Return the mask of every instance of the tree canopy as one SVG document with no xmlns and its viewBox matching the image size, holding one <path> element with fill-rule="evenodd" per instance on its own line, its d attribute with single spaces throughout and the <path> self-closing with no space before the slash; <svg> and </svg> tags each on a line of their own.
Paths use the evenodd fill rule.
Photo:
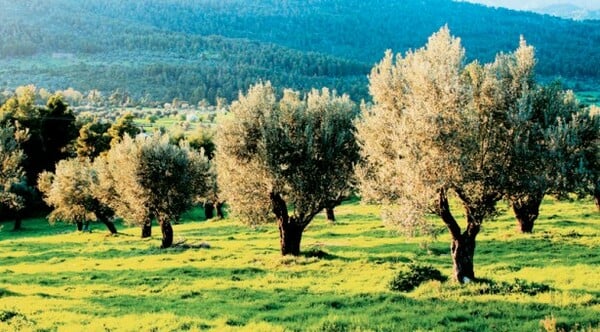
<svg viewBox="0 0 600 332">
<path fill-rule="evenodd" d="M 280 232 L 281 254 L 299 255 L 302 232 L 316 214 L 323 210 L 330 201 L 338 197 L 341 191 L 347 190 L 358 156 L 358 147 L 355 142 L 353 120 L 356 115 L 355 104 L 346 96 L 338 96 L 326 89 L 313 91 L 303 97 L 297 92 L 287 89 L 279 100 L 269 82 L 255 85 L 231 105 L 231 115 L 223 119 L 217 131 L 217 163 L 220 189 L 234 212 L 244 215 L 251 222 L 266 220 L 269 209 L 274 213 Z"/>
<path fill-rule="evenodd" d="M 171 222 L 178 220 L 181 214 L 190 208 L 196 197 L 204 194 L 209 190 L 211 178 L 210 166 L 206 157 L 190 148 L 186 142 L 182 142 L 179 146 L 171 144 L 167 135 L 154 134 L 153 136 L 138 135 L 134 139 L 127 135 L 110 149 L 106 155 L 95 160 L 100 174 L 100 200 L 112 208 L 120 216 L 130 223 L 145 226 L 154 217 L 158 220 L 163 235 L 162 248 L 170 247 L 173 242 L 173 234 Z"/>
<path fill-rule="evenodd" d="M 373 107 L 364 109 L 362 120 L 357 129 L 362 148 L 363 163 L 358 172 L 362 185 L 362 193 L 367 198 L 396 203 L 402 210 L 400 223 L 405 228 L 421 225 L 426 213 L 438 214 L 452 236 L 452 251 L 455 278 L 461 282 L 474 279 L 473 260 L 476 238 L 484 219 L 494 216 L 496 203 L 502 198 L 509 178 L 505 170 L 509 151 L 509 117 L 504 106 L 506 100 L 498 65 L 484 65 L 475 62 L 465 66 L 464 50 L 458 38 L 453 37 L 446 26 L 430 37 L 425 47 L 394 58 L 390 51 L 373 69 L 370 76 L 370 89 L 374 102 Z M 467 225 L 464 233 L 452 214 L 448 200 L 450 194 L 456 195 L 465 206 Z M 513 94 L 519 95 L 528 85 L 516 80 Z M 527 80 L 527 67 L 523 76 Z"/>
<path fill-rule="evenodd" d="M 39 175 L 38 184 L 39 190 L 43 193 L 45 202 L 54 209 L 47 218 L 51 222 L 61 221 L 72 223 L 85 224 L 97 220 L 103 222 L 112 233 L 116 233 L 116 229 L 110 219 L 113 217 L 114 213 L 106 204 L 101 203 L 95 194 L 94 189 L 98 187 L 99 181 L 97 172 L 93 167 L 89 160 L 82 158 L 74 158 L 62 160 L 56 165 L 55 173 L 45 171 Z"/>
</svg>

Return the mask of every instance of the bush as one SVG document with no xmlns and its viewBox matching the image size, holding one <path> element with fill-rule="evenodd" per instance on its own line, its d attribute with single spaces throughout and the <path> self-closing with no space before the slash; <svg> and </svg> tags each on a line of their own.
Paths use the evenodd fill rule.
<svg viewBox="0 0 600 332">
<path fill-rule="evenodd" d="M 388 283 L 389 290 L 406 292 L 410 291 L 417 287 L 422 283 L 430 280 L 445 281 L 447 278 L 441 274 L 441 272 L 429 265 L 415 264 L 413 263 L 408 265 L 408 270 L 404 269 L 398 272 L 396 276 Z"/>
</svg>

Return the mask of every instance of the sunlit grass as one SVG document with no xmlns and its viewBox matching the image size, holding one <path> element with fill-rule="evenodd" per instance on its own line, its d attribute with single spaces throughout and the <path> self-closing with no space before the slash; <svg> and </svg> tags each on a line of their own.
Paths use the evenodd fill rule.
<svg viewBox="0 0 600 332">
<path fill-rule="evenodd" d="M 536 331 L 542 329 L 541 321 L 565 330 L 600 330 L 600 294 L 599 215 L 591 201 L 561 202 L 549 199 L 544 202 L 540 219 L 531 235 L 517 234 L 514 218 L 508 212 L 487 223 L 479 237 L 475 259 L 476 275 L 488 282 L 463 286 L 450 282 L 428 281 L 407 294 L 390 291 L 387 284 L 405 263 L 418 262 L 431 265 L 447 276 L 452 272 L 448 235 L 444 231 L 435 241 L 425 237 L 405 238 L 382 225 L 378 207 L 349 203 L 336 209 L 338 222 L 331 224 L 320 214 L 304 233 L 301 257 L 281 257 L 278 248 L 278 232 L 274 224 L 250 228 L 233 220 L 209 221 L 187 220 L 174 226 L 176 247 L 160 250 L 160 233 L 157 226 L 151 239 L 139 239 L 140 229 L 118 225 L 119 235 L 110 237 L 101 224 L 94 224 L 92 233 L 73 232 L 74 226 L 59 224 L 50 226 L 42 219 L 25 221 L 23 232 L 10 232 L 8 223 L 0 233 L 0 330 L 121 331 L 245 330 L 250 331 L 343 331 L 347 330 L 380 331 L 473 331 L 488 330 L 511 331 Z M 514 285 L 517 278 L 521 283 L 548 286 L 550 290 L 531 295 L 518 290 L 504 293 L 488 291 L 492 284 Z"/>
</svg>

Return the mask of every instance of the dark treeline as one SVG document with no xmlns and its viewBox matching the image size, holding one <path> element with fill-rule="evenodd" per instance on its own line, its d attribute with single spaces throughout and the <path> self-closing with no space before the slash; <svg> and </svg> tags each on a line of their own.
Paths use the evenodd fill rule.
<svg viewBox="0 0 600 332">
<path fill-rule="evenodd" d="M 32 83 L 55 91 L 69 87 L 82 91 L 98 89 L 107 94 L 118 89 L 127 91 L 135 98 L 150 95 L 152 100 L 169 101 L 176 98 L 195 103 L 203 99 L 215 103 L 217 96 L 232 100 L 252 83 L 261 80 L 270 80 L 276 86 L 286 86 L 305 91 L 312 87 L 328 87 L 350 95 L 355 100 L 368 99 L 366 84 L 369 69 L 389 47 L 397 52 L 419 47 L 433 31 L 446 23 L 458 34 L 469 51 L 467 59 L 492 60 L 496 52 L 513 50 L 521 34 L 535 45 L 539 59 L 538 73 L 543 79 L 561 76 L 569 81 L 596 80 L 600 75 L 600 52 L 596 51 L 600 40 L 600 23 L 596 21 L 578 22 L 530 13 L 518 12 L 444 0 L 410 1 L 345 1 L 337 0 L 317 1 L 235 0 L 213 1 L 170 0 L 166 1 L 94 1 L 53 0 L 47 1 L 2 2 L 0 34 L 1 89 Z"/>
</svg>

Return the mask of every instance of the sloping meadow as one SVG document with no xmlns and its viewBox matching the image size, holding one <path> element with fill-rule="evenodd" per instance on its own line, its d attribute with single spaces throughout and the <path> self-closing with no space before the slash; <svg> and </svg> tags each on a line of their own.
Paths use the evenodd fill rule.
<svg viewBox="0 0 600 332">
<path fill-rule="evenodd" d="M 266 225 L 251 229 L 231 219 L 210 221 L 186 220 L 174 226 L 176 246 L 159 250 L 160 235 L 156 227 L 153 239 L 139 239 L 139 229 L 118 225 L 119 235 L 110 237 L 101 224 L 93 224 L 91 233 L 73 232 L 72 226 L 59 224 L 49 227 L 45 220 L 27 220 L 21 233 L 10 232 L 8 223 L 0 233 L 0 330 L 174 331 L 197 330 L 302 331 L 406 331 L 423 330 L 446 331 L 473 331 L 600 330 L 600 294 L 599 215 L 591 201 L 565 202 L 546 200 L 532 235 L 517 234 L 514 218 L 508 212 L 486 224 L 478 243 L 475 267 L 479 282 L 459 285 L 452 281 L 424 280 L 408 291 L 393 290 L 393 282 L 416 266 L 427 266 L 449 278 L 452 268 L 446 232 L 435 239 L 424 237 L 407 238 L 383 226 L 378 207 L 349 203 L 335 209 L 339 221 L 330 224 L 320 215 L 304 233 L 300 257 L 280 257 L 276 225 Z"/>
</svg>

